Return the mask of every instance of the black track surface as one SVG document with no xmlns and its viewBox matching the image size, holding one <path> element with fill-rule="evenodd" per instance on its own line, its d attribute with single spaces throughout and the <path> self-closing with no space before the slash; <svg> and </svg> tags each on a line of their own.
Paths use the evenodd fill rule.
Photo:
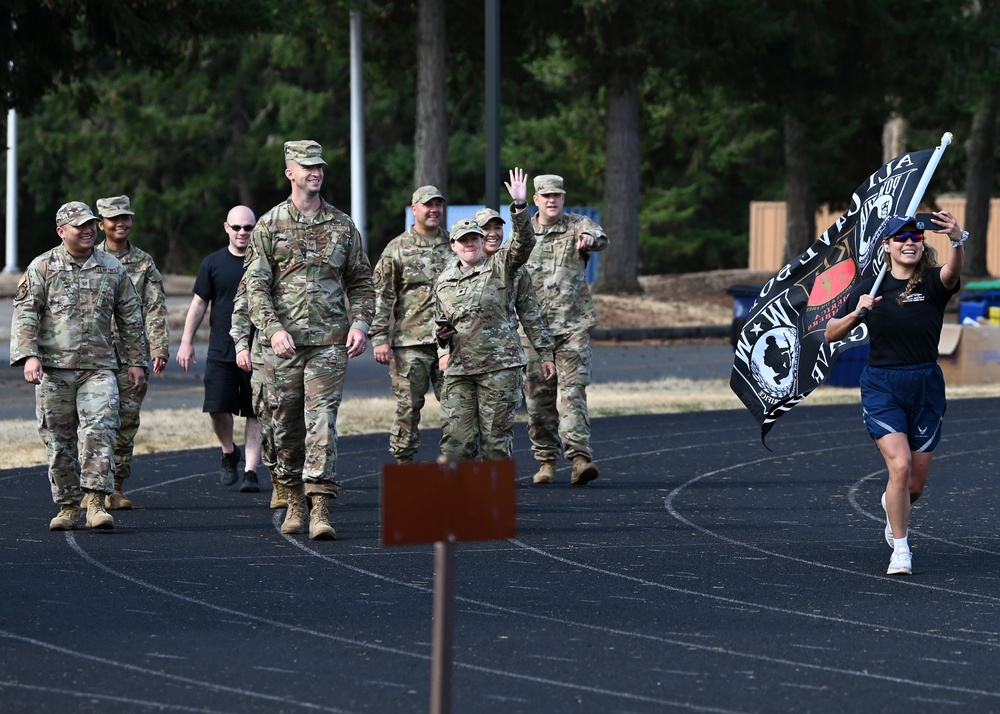
<svg viewBox="0 0 1000 714">
<path fill-rule="evenodd" d="M 886 577 L 890 551 L 883 539 L 883 463 L 860 422 L 859 406 L 801 406 L 778 423 L 765 450 L 746 411 L 600 419 L 594 422 L 594 447 L 603 475 L 586 488 L 571 488 L 565 462 L 553 486 L 530 486 L 534 465 L 518 424 L 518 536 L 510 541 L 460 544 L 457 559 L 453 711 L 478 713 L 726 711 L 739 712 L 987 712 L 1000 710 L 1000 544 L 997 539 L 1000 400 L 952 401 L 926 494 L 914 509 L 910 540 L 914 555 L 913 577 Z M 377 470 L 386 459 L 386 435 L 342 438 L 341 475 L 347 488 L 332 514 L 340 540 L 325 543 L 279 534 L 280 512 L 267 509 L 269 493 L 246 495 L 218 485 L 218 452 L 205 450 L 140 457 L 130 479 L 136 510 L 117 513 L 114 532 L 49 533 L 47 525 L 54 512 L 43 468 L 0 471 L 0 712 L 417 712 L 429 709 L 433 547 L 380 548 Z M 434 458 L 438 433 L 425 432 L 423 456 Z"/>
</svg>

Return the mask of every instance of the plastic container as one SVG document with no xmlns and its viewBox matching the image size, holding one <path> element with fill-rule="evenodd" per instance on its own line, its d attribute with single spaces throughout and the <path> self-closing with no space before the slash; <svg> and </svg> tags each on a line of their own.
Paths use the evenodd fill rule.
<svg viewBox="0 0 1000 714">
<path fill-rule="evenodd" d="M 738 284 L 728 287 L 726 292 L 734 297 L 733 311 L 733 318 L 731 328 L 731 344 L 734 348 L 738 342 L 740 333 L 763 286 L 759 285 Z"/>
<path fill-rule="evenodd" d="M 960 296 L 958 321 L 960 325 L 968 318 L 975 320 L 989 317 L 990 308 L 1000 307 L 1000 290 L 967 290 Z M 976 285 L 975 282 L 969 285 Z"/>
<path fill-rule="evenodd" d="M 841 387 L 858 387 L 863 369 L 867 365 L 870 352 L 870 346 L 866 344 L 845 351 L 839 355 L 831 372 L 825 380 L 824 384 Z"/>
</svg>

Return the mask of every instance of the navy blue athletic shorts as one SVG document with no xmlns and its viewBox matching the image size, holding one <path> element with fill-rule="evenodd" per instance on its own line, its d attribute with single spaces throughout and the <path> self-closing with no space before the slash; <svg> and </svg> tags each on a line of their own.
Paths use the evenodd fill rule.
<svg viewBox="0 0 1000 714">
<path fill-rule="evenodd" d="M 911 451 L 931 453 L 940 441 L 943 418 L 946 409 L 945 386 L 943 375 L 937 362 L 901 367 L 865 367 L 860 382 L 864 423 L 873 439 L 877 439 L 889 433 L 906 433 Z"/>
<path fill-rule="evenodd" d="M 235 362 L 207 359 L 204 380 L 205 397 L 202 412 L 215 413 L 228 413 L 244 417 L 255 417 L 252 406 L 251 374 L 241 369 Z"/>
</svg>

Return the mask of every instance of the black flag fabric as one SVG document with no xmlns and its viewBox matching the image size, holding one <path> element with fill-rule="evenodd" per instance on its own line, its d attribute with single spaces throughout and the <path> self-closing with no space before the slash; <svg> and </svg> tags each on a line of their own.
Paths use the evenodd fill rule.
<svg viewBox="0 0 1000 714">
<path fill-rule="evenodd" d="M 785 266 L 763 286 L 737 339 L 730 386 L 760 424 L 762 442 L 777 420 L 819 386 L 829 374 L 840 352 L 867 343 L 868 335 L 866 324 L 860 323 L 844 340 L 828 344 L 823 337 L 826 324 L 842 305 L 857 282 L 880 271 L 883 261 L 880 231 L 891 216 L 904 214 L 927 183 L 920 178 L 937 164 L 930 160 L 937 148 L 904 154 L 888 162 L 857 188 L 847 211 L 807 250 Z"/>
</svg>

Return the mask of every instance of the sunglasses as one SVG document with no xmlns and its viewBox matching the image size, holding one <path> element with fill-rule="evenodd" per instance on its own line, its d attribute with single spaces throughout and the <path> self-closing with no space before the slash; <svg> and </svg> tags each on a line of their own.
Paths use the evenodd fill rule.
<svg viewBox="0 0 1000 714">
<path fill-rule="evenodd" d="M 241 230 L 245 232 L 252 232 L 254 226 L 253 224 L 247 225 L 242 225 L 226 224 L 235 232 L 240 232 Z"/>
<path fill-rule="evenodd" d="M 910 232 L 908 231 L 891 237 L 891 241 L 898 243 L 904 243 L 908 240 L 911 240 L 916 243 L 924 242 L 924 236 L 922 233 Z"/>
</svg>

